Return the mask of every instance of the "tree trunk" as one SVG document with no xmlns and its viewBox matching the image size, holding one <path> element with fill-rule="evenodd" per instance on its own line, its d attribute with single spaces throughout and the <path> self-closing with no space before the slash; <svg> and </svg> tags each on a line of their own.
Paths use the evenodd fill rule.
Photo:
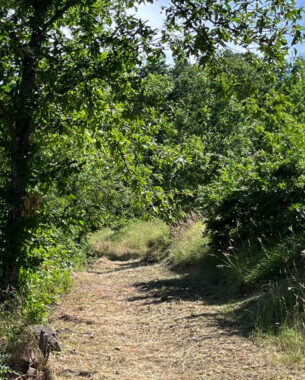
<svg viewBox="0 0 305 380">
<path fill-rule="evenodd" d="M 1 289 L 2 293 L 0 297 L 0 299 L 4 299 L 5 298 L 5 294 L 7 294 L 11 293 L 11 291 L 15 290 L 18 282 L 19 276 L 19 272 L 20 268 L 12 263 L 10 265 L 5 263 L 2 267 L 2 278 Z"/>
<path fill-rule="evenodd" d="M 1 282 L 1 288 L 18 287 L 19 270 L 24 262 L 23 244 L 25 239 L 25 227 L 24 204 L 29 175 L 29 140 L 33 117 L 34 109 L 34 103 L 33 98 L 35 82 L 35 72 L 37 65 L 37 61 L 35 57 L 31 56 L 26 56 L 23 61 L 23 66 L 22 79 L 20 87 L 20 94 L 17 100 L 16 115 L 11 138 L 10 152 L 11 164 L 11 178 L 10 205 L 5 232 L 5 252 L 2 261 L 3 268 Z"/>
<path fill-rule="evenodd" d="M 26 194 L 26 189 L 28 177 L 29 166 L 28 157 L 28 133 L 21 133 L 17 136 L 12 137 L 11 146 L 11 192 L 10 197 L 11 207 L 9 211 L 5 233 L 6 237 L 5 248 L 5 255 L 2 259 L 2 264 L 3 266 L 1 284 L 2 289 L 6 289 L 12 287 L 18 287 L 19 268 L 24 262 L 23 250 L 22 243 L 24 242 L 25 234 L 24 202 Z M 22 128 L 23 131 L 30 128 L 26 128 L 26 124 L 29 124 L 30 120 L 23 120 L 24 128 Z"/>
<path fill-rule="evenodd" d="M 26 219 L 24 205 L 28 183 L 30 167 L 29 156 L 29 140 L 31 132 L 33 129 L 33 117 L 35 109 L 35 91 L 36 71 L 40 57 L 41 45 L 45 35 L 43 29 L 45 17 L 48 5 L 48 1 L 37 1 L 34 5 L 36 23 L 33 27 L 31 38 L 29 42 L 29 53 L 26 53 L 23 59 L 20 85 L 17 97 L 15 98 L 16 114 L 13 118 L 14 122 L 12 126 L 10 155 L 11 157 L 11 184 L 10 205 L 11 205 L 6 224 L 5 235 L 4 253 L 1 259 L 2 263 L 1 286 L 2 289 L 14 288 L 18 287 L 19 273 L 21 266 L 25 263 L 26 255 L 24 248 L 26 233 Z"/>
</svg>

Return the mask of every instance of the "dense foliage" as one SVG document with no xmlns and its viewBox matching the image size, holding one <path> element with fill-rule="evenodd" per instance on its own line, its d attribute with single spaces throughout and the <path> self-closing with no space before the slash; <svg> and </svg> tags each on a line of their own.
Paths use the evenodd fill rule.
<svg viewBox="0 0 305 380">
<path fill-rule="evenodd" d="M 164 186 L 180 190 L 188 200 L 182 198 L 181 206 L 186 212 L 197 208 L 205 213 L 214 239 L 215 246 L 227 248 L 233 240 L 254 239 L 263 235 L 270 237 L 288 233 L 290 226 L 295 232 L 303 229 L 303 153 L 304 146 L 303 103 L 303 86 L 304 66 L 303 61 L 270 71 L 270 67 L 253 65 L 247 56 L 226 52 L 222 58 L 221 72 L 207 66 L 204 70 L 194 65 L 178 65 L 166 75 L 165 81 L 160 74 L 150 76 L 145 85 L 151 86 L 155 83 L 167 84 L 165 101 L 159 109 L 166 115 L 164 122 L 167 126 L 160 131 L 160 146 L 164 149 L 173 149 L 175 153 L 180 155 L 168 165 L 164 162 L 160 172 Z M 158 84 L 156 96 L 161 97 L 160 92 L 162 87 Z M 181 201 L 180 192 L 177 202 Z"/>
<path fill-rule="evenodd" d="M 166 10 L 166 26 L 161 36 L 132 14 L 130 8 L 143 1 L 67 0 L 30 0 L 14 1 L 0 0 L 0 271 L 2 296 L 7 297 L 10 290 L 19 288 L 18 309 L 27 322 L 38 321 L 45 316 L 45 307 L 70 286 L 70 269 L 82 263 L 90 250 L 86 244 L 86 235 L 103 227 L 120 228 L 130 219 L 159 217 L 171 225 L 192 212 L 203 216 L 207 229 L 198 219 L 187 240 L 196 237 L 196 245 L 185 261 L 194 263 L 201 233 L 205 233 L 204 243 L 217 258 L 217 262 L 231 265 L 235 277 L 244 289 L 280 280 L 291 281 L 298 290 L 287 298 L 292 306 L 303 285 L 297 280 L 303 271 L 305 208 L 305 141 L 304 126 L 305 66 L 303 60 L 285 61 L 288 48 L 302 39 L 301 28 L 296 24 L 302 13 L 293 0 L 279 1 L 172 1 Z M 166 66 L 161 43 L 171 45 L 175 61 L 172 67 Z M 187 249 L 177 238 L 173 261 Z M 235 45 L 255 52 L 233 53 L 229 48 Z M 162 240 L 162 249 L 168 244 Z M 297 308 L 303 311 L 303 302 Z"/>
</svg>

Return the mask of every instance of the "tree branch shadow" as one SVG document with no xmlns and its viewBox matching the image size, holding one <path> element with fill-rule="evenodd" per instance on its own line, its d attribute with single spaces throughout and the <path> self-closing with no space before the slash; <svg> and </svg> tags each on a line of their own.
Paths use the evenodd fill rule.
<svg viewBox="0 0 305 380">
<path fill-rule="evenodd" d="M 134 261 L 124 262 L 120 261 L 120 267 L 110 270 L 102 272 L 103 271 L 96 271 L 92 269 L 87 271 L 87 273 L 92 274 L 105 275 L 118 272 L 123 271 L 134 269 L 140 267 L 150 265 L 147 262 L 140 259 Z"/>
<path fill-rule="evenodd" d="M 256 325 L 256 317 L 258 310 L 258 300 L 262 296 L 259 294 L 242 295 L 239 293 L 233 294 L 225 281 L 216 282 L 207 281 L 204 277 L 190 273 L 186 273 L 180 277 L 176 277 L 159 280 L 154 280 L 147 282 L 138 282 L 133 285 L 143 294 L 139 296 L 129 298 L 129 302 L 144 301 L 144 305 L 157 305 L 163 303 L 186 301 L 191 302 L 200 302 L 204 305 L 215 306 L 221 306 L 221 308 L 217 308 L 215 312 L 204 312 L 197 315 L 192 314 L 186 317 L 189 321 L 200 318 L 211 318 L 213 324 L 217 324 L 221 330 L 227 330 L 225 334 L 234 335 L 241 335 L 245 337 L 251 336 Z"/>
</svg>

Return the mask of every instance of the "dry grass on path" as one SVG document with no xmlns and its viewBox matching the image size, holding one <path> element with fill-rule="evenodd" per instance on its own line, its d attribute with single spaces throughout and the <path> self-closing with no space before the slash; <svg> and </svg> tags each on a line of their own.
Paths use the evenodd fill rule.
<svg viewBox="0 0 305 380">
<path fill-rule="evenodd" d="M 225 306 L 213 293 L 212 289 L 199 290 L 190 276 L 172 273 L 164 264 L 146 265 L 137 260 L 123 261 L 112 261 L 101 257 L 90 270 L 76 274 L 75 278 L 76 284 L 74 291 L 67 295 L 53 313 L 50 323 L 59 329 L 63 352 L 50 359 L 58 379 L 118 379 L 127 380 L 154 379 L 158 380 L 233 379 L 247 380 L 256 379 L 305 379 L 305 375 L 294 370 L 272 364 L 272 354 L 264 352 L 249 339 L 232 323 L 226 322 L 223 312 Z"/>
</svg>

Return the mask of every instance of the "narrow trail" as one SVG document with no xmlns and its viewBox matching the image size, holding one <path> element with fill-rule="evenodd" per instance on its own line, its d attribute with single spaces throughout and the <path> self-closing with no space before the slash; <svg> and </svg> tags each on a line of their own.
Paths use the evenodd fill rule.
<svg viewBox="0 0 305 380">
<path fill-rule="evenodd" d="M 75 274 L 75 289 L 63 298 L 62 302 L 53 312 L 50 323 L 58 329 L 63 351 L 50 359 L 57 379 L 109 379 L 136 380 L 141 379 L 176 380 L 211 379 L 216 380 L 285 379 L 305 379 L 305 375 L 272 363 L 272 354 L 268 354 L 258 347 L 232 323 L 226 322 L 223 313 L 225 305 L 213 295 L 211 289 L 206 289 L 206 294 L 198 293 L 191 280 L 191 276 L 175 274 L 162 264 L 146 265 L 137 260 L 121 261 L 111 261 L 102 257 L 88 271 Z"/>
</svg>

